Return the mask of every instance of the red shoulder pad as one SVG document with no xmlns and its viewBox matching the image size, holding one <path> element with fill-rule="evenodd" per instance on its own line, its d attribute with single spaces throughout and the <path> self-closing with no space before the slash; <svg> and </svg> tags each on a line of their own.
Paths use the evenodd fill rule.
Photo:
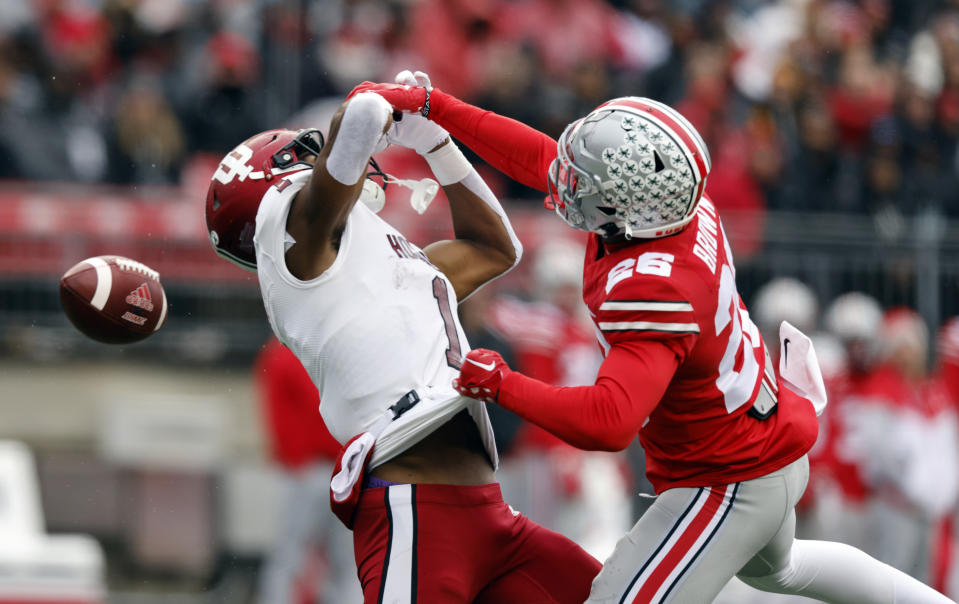
<svg viewBox="0 0 959 604">
<path fill-rule="evenodd" d="M 679 344 L 678 355 L 685 356 L 695 343 L 701 331 L 693 301 L 679 291 L 671 280 L 661 275 L 637 273 L 633 267 L 625 277 L 618 279 L 612 272 L 609 280 L 614 281 L 608 289 L 605 298 L 593 309 L 595 323 L 606 341 L 610 344 L 627 341 L 642 340 L 673 340 Z"/>
</svg>

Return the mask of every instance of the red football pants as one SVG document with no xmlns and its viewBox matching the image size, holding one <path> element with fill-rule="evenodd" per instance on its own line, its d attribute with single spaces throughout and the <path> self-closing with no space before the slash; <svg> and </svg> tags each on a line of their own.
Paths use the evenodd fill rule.
<svg viewBox="0 0 959 604">
<path fill-rule="evenodd" d="M 600 563 L 568 538 L 547 529 L 514 512 L 503 500 L 498 483 L 478 486 L 407 484 L 368 489 L 361 496 L 354 526 L 354 543 L 357 566 L 366 604 L 445 603 L 533 604 L 582 603 L 588 596 L 592 580 L 600 568 Z"/>
</svg>

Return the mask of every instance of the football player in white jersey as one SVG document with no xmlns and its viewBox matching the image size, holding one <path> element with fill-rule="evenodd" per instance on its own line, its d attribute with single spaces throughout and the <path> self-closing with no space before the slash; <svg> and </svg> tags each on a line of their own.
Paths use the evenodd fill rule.
<svg viewBox="0 0 959 604">
<path fill-rule="evenodd" d="M 524 603 L 583 602 L 600 564 L 571 541 L 526 519 L 504 503 L 494 477 L 497 455 L 484 403 L 459 395 L 451 386 L 468 346 L 456 315 L 457 302 L 516 264 L 522 249 L 499 202 L 442 128 L 416 115 L 394 122 L 392 108 L 380 95 L 358 94 L 342 105 L 332 119 L 328 143 L 316 130 L 265 132 L 246 140 L 225 157 L 212 178 L 205 213 L 211 241 L 219 255 L 257 273 L 268 317 L 277 337 L 297 355 L 320 391 L 320 411 L 332 435 L 346 445 L 330 492 L 335 511 L 354 532 L 355 555 L 366 602 L 520 602 Z M 365 178 L 372 154 L 389 143 L 410 147 L 423 155 L 449 200 L 455 238 L 418 248 L 361 202 L 380 194 Z"/>
</svg>

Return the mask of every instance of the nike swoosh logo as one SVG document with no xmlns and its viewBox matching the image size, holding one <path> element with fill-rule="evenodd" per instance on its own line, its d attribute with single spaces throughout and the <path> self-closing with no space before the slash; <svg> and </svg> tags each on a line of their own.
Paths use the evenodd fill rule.
<svg viewBox="0 0 959 604">
<path fill-rule="evenodd" d="M 467 358 L 466 361 L 477 366 L 484 370 L 489 371 L 494 370 L 495 366 L 495 362 L 491 362 L 487 364 L 480 363 L 472 359 Z"/>
<path fill-rule="evenodd" d="M 785 338 L 783 342 L 784 355 L 784 364 L 788 364 L 788 346 L 790 342 L 790 339 L 786 338 Z"/>
</svg>

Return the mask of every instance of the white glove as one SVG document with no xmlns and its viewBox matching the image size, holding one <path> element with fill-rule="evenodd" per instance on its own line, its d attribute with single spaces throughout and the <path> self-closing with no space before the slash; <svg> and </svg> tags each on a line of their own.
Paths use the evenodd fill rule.
<svg viewBox="0 0 959 604">
<path fill-rule="evenodd" d="M 424 155 L 434 148 L 449 136 L 446 130 L 434 123 L 419 115 L 404 113 L 401 120 L 395 123 L 387 135 L 391 143 L 413 149 L 420 155 Z M 432 86 L 428 75 L 422 71 L 412 72 L 408 69 L 397 73 L 394 83 L 412 87 L 421 87 L 432 91 Z"/>
<path fill-rule="evenodd" d="M 395 76 L 395 83 L 412 87 L 421 87 L 431 91 L 433 87 L 432 87 L 429 76 L 424 72 L 420 71 L 412 72 L 409 70 L 403 70 Z"/>
<path fill-rule="evenodd" d="M 395 120 L 391 128 L 387 131 L 386 136 L 389 143 L 415 150 L 419 155 L 425 155 L 449 137 L 449 133 L 443 128 L 420 115 L 404 113 L 400 120 Z"/>
</svg>

